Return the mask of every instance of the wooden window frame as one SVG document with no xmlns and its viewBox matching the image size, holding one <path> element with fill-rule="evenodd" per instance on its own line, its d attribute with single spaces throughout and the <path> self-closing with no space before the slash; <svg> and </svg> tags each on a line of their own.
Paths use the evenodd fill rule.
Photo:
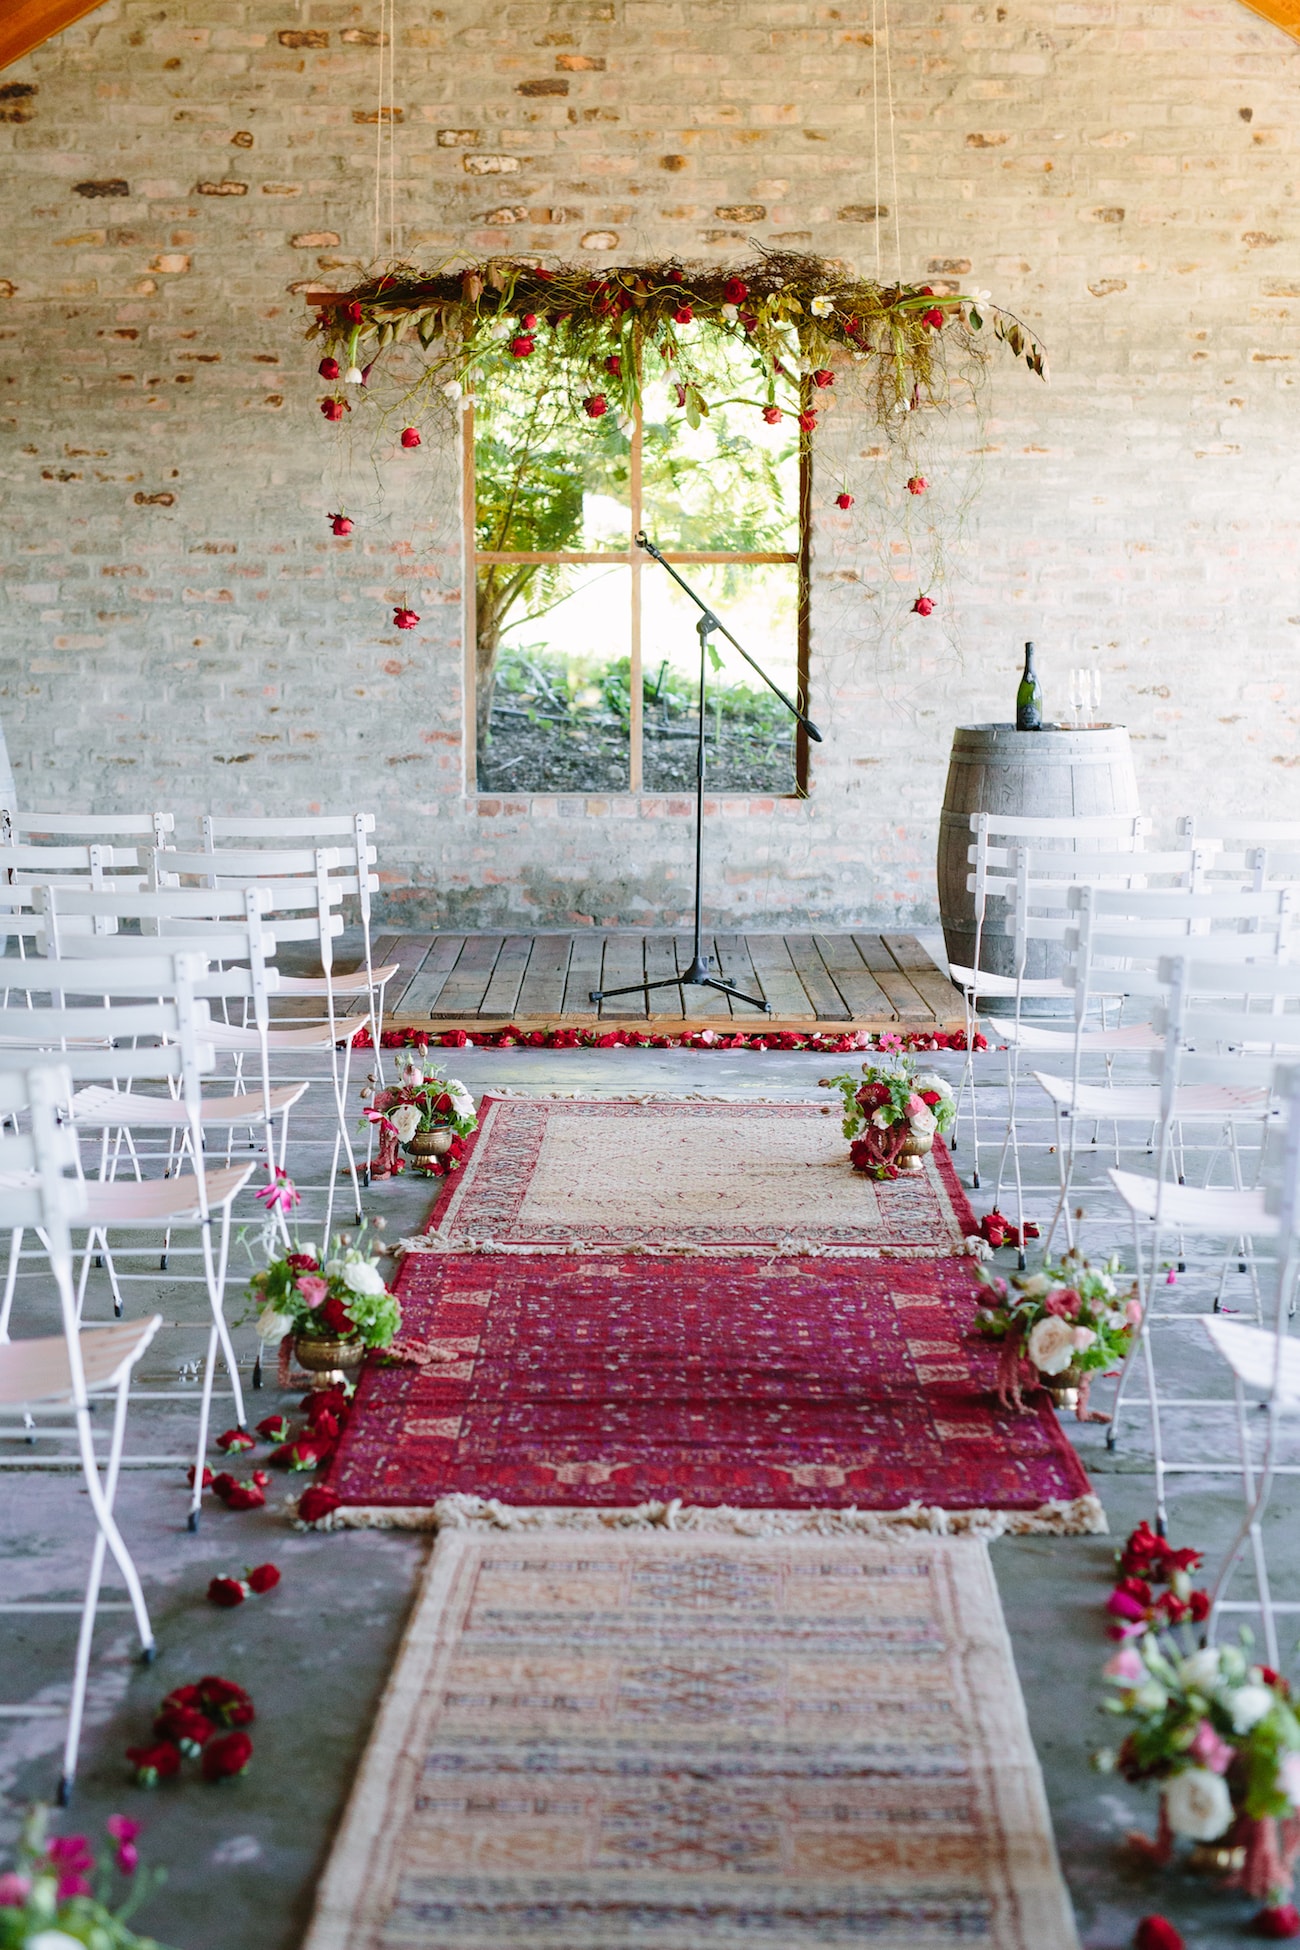
<svg viewBox="0 0 1300 1950">
<path fill-rule="evenodd" d="M 629 773 L 627 786 L 618 792 L 633 796 L 643 795 L 643 693 L 641 577 L 650 559 L 639 548 L 552 552 L 480 551 L 475 544 L 477 515 L 474 414 L 472 402 L 462 410 L 462 468 L 464 707 L 462 715 L 465 789 L 468 796 L 501 797 L 499 792 L 483 794 L 477 783 L 477 619 L 476 584 L 479 565 L 569 562 L 629 566 L 631 582 Z M 807 713 L 809 693 L 812 446 L 810 433 L 800 431 L 796 549 L 791 551 L 664 551 L 665 559 L 675 565 L 743 563 L 795 565 L 797 572 L 796 627 L 796 702 Z M 637 406 L 630 445 L 629 488 L 629 532 L 634 535 L 642 526 L 642 415 Z M 809 740 L 801 725 L 795 725 L 795 780 L 791 792 L 777 796 L 803 799 L 809 796 Z M 720 793 L 731 798 L 753 795 Z"/>
</svg>

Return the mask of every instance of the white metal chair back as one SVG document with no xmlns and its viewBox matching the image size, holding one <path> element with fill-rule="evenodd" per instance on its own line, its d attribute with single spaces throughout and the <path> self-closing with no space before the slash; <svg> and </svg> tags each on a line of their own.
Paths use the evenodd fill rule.
<svg viewBox="0 0 1300 1950">
<path fill-rule="evenodd" d="M 15 812 L 0 808 L 0 848 L 23 842 L 64 841 L 137 841 L 146 849 L 167 846 L 175 829 L 174 814 L 162 812 L 103 814 L 32 812 Z"/>
</svg>

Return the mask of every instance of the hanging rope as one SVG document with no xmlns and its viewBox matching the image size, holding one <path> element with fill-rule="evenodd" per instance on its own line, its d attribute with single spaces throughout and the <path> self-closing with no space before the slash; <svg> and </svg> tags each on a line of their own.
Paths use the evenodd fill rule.
<svg viewBox="0 0 1300 1950">
<path fill-rule="evenodd" d="M 875 239 L 876 248 L 875 271 L 877 284 L 882 280 L 882 268 L 880 202 L 881 196 L 879 108 L 880 93 L 878 75 L 879 59 L 879 35 L 878 16 L 879 0 L 872 0 L 872 91 Z"/>
<path fill-rule="evenodd" d="M 395 176 L 395 0 L 380 0 L 377 72 L 375 170 L 373 209 L 373 259 L 377 264 L 381 258 L 383 191 L 386 147 L 387 156 L 387 250 L 382 254 L 390 261 L 396 251 Z"/>
<path fill-rule="evenodd" d="M 891 193 L 896 257 L 895 274 L 897 281 L 901 284 L 903 276 L 896 142 L 895 111 L 892 83 L 892 36 L 888 8 L 889 0 L 881 0 L 884 26 L 887 109 L 890 151 Z"/>
</svg>

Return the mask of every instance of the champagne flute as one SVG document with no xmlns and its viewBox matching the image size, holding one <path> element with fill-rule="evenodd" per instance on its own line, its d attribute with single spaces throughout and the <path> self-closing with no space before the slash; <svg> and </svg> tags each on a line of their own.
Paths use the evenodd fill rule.
<svg viewBox="0 0 1300 1950">
<path fill-rule="evenodd" d="M 1094 666 L 1087 672 L 1089 689 L 1088 702 L 1090 713 L 1090 723 L 1095 726 L 1100 724 L 1102 703 L 1101 669 Z"/>
<path fill-rule="evenodd" d="M 1082 713 L 1087 703 L 1089 692 L 1087 681 L 1087 672 L 1081 667 L 1072 667 L 1070 673 L 1070 699 L 1073 725 L 1076 729 L 1080 728 L 1082 721 Z"/>
</svg>

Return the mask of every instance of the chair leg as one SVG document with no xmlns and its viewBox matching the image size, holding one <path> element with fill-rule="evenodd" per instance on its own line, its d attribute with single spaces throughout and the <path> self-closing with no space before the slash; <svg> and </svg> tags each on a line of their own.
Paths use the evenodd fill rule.
<svg viewBox="0 0 1300 1950">
<path fill-rule="evenodd" d="M 15 1228 L 11 1234 L 9 1255 L 2 1300 L 0 1300 L 0 1342 L 9 1341 L 9 1327 L 14 1299 L 24 1228 Z"/>
<path fill-rule="evenodd" d="M 201 1396 L 194 1479 L 187 1528 L 192 1532 L 197 1532 L 199 1526 L 211 1409 L 211 1403 L 217 1354 L 219 1346 L 219 1335 L 215 1325 L 210 1329 Z"/>
<path fill-rule="evenodd" d="M 1113 1452 L 1117 1446 L 1118 1440 L 1120 1412 L 1140 1342 L 1141 1324 L 1145 1320 L 1149 1295 L 1144 1293 L 1143 1270 L 1143 1251 L 1137 1214 L 1133 1213 L 1134 1265 L 1138 1283 L 1138 1294 L 1141 1318 L 1129 1344 L 1117 1383 L 1110 1423 L 1106 1435 L 1106 1448 Z"/>
<path fill-rule="evenodd" d="M 236 1426 L 245 1427 L 246 1415 L 237 1359 L 224 1314 L 224 1289 L 228 1255 L 230 1208 L 228 1203 L 222 1209 L 221 1240 L 214 1265 L 211 1235 L 211 1217 L 201 1228 L 205 1274 L 214 1328 L 231 1377 Z"/>
</svg>

